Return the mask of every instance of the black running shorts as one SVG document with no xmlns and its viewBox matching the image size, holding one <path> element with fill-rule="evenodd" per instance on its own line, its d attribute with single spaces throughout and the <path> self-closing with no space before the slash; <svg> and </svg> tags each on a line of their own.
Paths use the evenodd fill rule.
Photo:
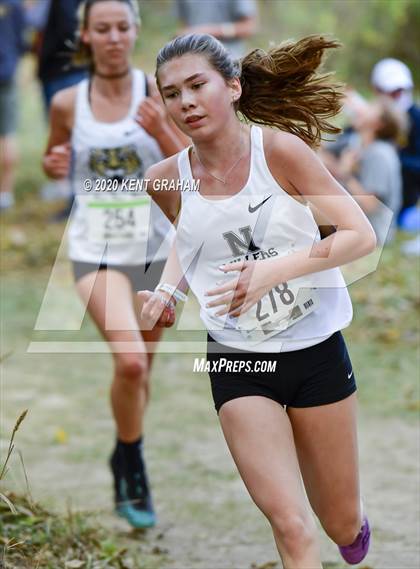
<svg viewBox="0 0 420 569">
<path fill-rule="evenodd" d="M 156 286 L 160 283 L 161 277 L 166 261 L 162 260 L 150 264 L 146 270 L 144 264 L 136 265 L 115 265 L 99 264 L 77 261 L 73 261 L 73 270 L 74 278 L 76 282 L 84 276 L 93 272 L 95 273 L 101 270 L 110 269 L 123 273 L 130 281 L 134 291 L 143 290 L 154 290 Z"/>
<path fill-rule="evenodd" d="M 224 346 L 218 343 L 209 335 L 207 355 L 212 392 L 217 413 L 223 404 L 233 399 L 248 396 L 265 396 L 289 407 L 309 407 L 329 404 L 344 399 L 356 391 L 355 379 L 351 363 L 342 333 L 338 331 L 324 341 L 316 345 L 296 351 L 276 353 L 264 353 L 250 352 Z M 274 361 L 276 366 L 273 372 Z"/>
</svg>

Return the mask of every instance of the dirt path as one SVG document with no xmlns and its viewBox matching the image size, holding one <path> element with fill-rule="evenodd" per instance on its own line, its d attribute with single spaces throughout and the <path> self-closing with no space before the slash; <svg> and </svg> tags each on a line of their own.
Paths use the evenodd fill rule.
<svg viewBox="0 0 420 569">
<path fill-rule="evenodd" d="M 167 558 L 161 569 L 248 569 L 277 561 L 270 528 L 248 497 L 229 456 L 211 403 L 208 383 L 205 376 L 191 373 L 190 359 L 181 362 L 168 355 L 161 358 L 157 366 L 153 398 L 147 421 L 146 451 L 160 525 L 145 537 L 129 536 L 129 545 L 149 550 L 167 551 Z M 127 524 L 110 513 L 110 476 L 105 464 L 113 439 L 113 429 L 106 403 L 107 392 L 105 379 L 110 364 L 106 358 L 81 357 L 77 366 L 72 365 L 72 356 L 56 355 L 48 358 L 26 354 L 16 370 L 13 357 L 5 364 L 7 381 L 3 385 L 4 399 L 7 403 L 6 425 L 8 429 L 21 408 L 30 407 L 30 413 L 19 435 L 19 446 L 23 453 L 35 498 L 56 508 L 64 508 L 70 499 L 73 508 L 100 510 L 102 520 L 114 535 L 127 539 Z M 419 430 L 413 419 L 370 417 L 362 410 L 360 425 L 361 458 L 365 501 L 373 527 L 373 544 L 366 565 L 375 569 L 416 569 L 420 566 L 418 490 L 419 476 Z M 323 536 L 322 547 L 325 568 L 341 567 L 336 547 Z M 11 473 L 18 488 L 24 487 L 19 465 L 16 460 Z M 58 372 L 66 369 L 65 377 Z M 280 567 L 279 563 L 265 567 Z"/>
</svg>

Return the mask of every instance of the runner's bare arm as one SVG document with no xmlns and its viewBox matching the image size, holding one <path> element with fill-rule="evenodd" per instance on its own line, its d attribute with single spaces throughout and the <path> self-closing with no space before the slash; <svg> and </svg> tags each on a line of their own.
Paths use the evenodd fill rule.
<svg viewBox="0 0 420 569">
<path fill-rule="evenodd" d="M 153 188 L 159 188 L 162 180 L 177 181 L 178 177 L 177 156 L 172 156 L 150 167 L 146 172 L 145 177 L 148 181 L 147 190 L 149 194 L 172 223 L 176 225 L 181 205 L 180 191 L 161 191 Z M 139 291 L 138 295 L 142 304 L 141 319 L 144 325 L 150 328 L 157 326 L 171 326 L 174 322 L 174 315 L 167 321 L 164 313 L 166 309 L 162 300 L 176 302 L 172 295 L 162 290 L 157 294 L 153 294 L 149 291 Z M 161 276 L 161 282 L 172 286 L 185 293 L 188 288 L 177 254 L 175 239 Z"/>
<path fill-rule="evenodd" d="M 310 208 L 313 216 L 318 227 L 320 232 L 321 238 L 324 238 L 331 234 L 335 233 L 336 228 L 330 224 L 328 219 L 318 210 L 310 203 Z"/>
<path fill-rule="evenodd" d="M 147 189 L 149 194 L 170 221 L 175 225 L 181 205 L 181 196 L 179 191 L 159 191 L 162 180 L 177 181 L 178 179 L 177 155 L 168 158 L 158 163 L 151 166 L 146 172 L 144 177 L 148 180 Z"/>
<path fill-rule="evenodd" d="M 337 229 L 335 233 L 314 244 L 310 251 L 301 251 L 290 256 L 288 264 L 288 279 L 346 264 L 369 253 L 375 248 L 376 242 L 375 233 L 360 207 L 346 191 L 331 175 L 316 155 L 300 138 L 288 133 L 275 133 L 271 141 L 271 147 L 267 155 L 268 167 L 280 185 L 285 178 L 289 186 L 293 190 L 319 212 L 321 216 Z"/>
<path fill-rule="evenodd" d="M 167 157 L 176 153 L 189 144 L 189 139 L 177 128 L 168 114 L 157 89 L 155 80 L 152 76 L 148 76 L 147 80 L 150 95 L 143 100 L 139 106 L 136 119 L 139 124 L 152 136 L 157 140 L 163 154 Z"/>
<path fill-rule="evenodd" d="M 168 113 L 166 113 L 168 124 L 181 144 L 181 149 L 191 144 L 191 139 L 187 136 L 178 128 L 173 120 Z M 162 98 L 157 87 L 156 80 L 153 76 L 148 76 L 148 83 L 150 95 L 152 98 L 166 109 Z"/>
<path fill-rule="evenodd" d="M 368 214 L 372 213 L 377 209 L 380 202 L 378 198 L 372 193 L 365 189 L 359 181 L 359 180 L 352 176 L 346 183 L 346 188 L 353 198 L 360 206 L 365 213 Z"/>
<path fill-rule="evenodd" d="M 73 87 L 60 91 L 52 99 L 50 115 L 50 131 L 46 150 L 43 157 L 42 164 L 45 173 L 51 178 L 58 179 L 66 177 L 69 174 L 71 149 L 70 148 L 70 141 L 73 123 L 76 89 Z"/>
<path fill-rule="evenodd" d="M 173 325 L 175 321 L 175 312 L 174 307 L 177 303 L 175 296 L 166 290 L 158 289 L 156 293 L 144 290 L 138 291 L 137 295 L 142 306 L 140 315 L 142 324 L 147 329 L 152 329 L 156 326 L 161 327 L 169 327 Z M 186 280 L 178 257 L 176 245 L 176 239 L 173 244 L 161 276 L 160 282 L 170 286 L 185 294 L 188 290 L 188 284 Z"/>
</svg>

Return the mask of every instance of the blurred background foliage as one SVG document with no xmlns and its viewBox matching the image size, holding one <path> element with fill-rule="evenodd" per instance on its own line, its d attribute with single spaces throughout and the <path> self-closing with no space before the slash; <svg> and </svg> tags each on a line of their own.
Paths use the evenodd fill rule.
<svg viewBox="0 0 420 569">
<path fill-rule="evenodd" d="M 273 44 L 292 38 L 297 39 L 309 34 L 324 33 L 337 37 L 343 44 L 343 48 L 331 54 L 326 64 L 327 69 L 336 71 L 338 79 L 361 91 L 366 96 L 370 96 L 369 79 L 372 67 L 379 59 L 390 56 L 401 58 L 412 70 L 417 89 L 416 94 L 418 99 L 420 80 L 420 0 L 257 0 L 259 8 L 259 31 L 248 43 L 249 48 L 256 47 L 267 49 Z M 36 80 L 36 66 L 33 56 L 27 55 L 20 70 L 20 114 L 19 141 L 22 159 L 17 176 L 16 196 L 18 200 L 37 195 L 40 186 L 45 179 L 40 168 L 41 157 L 46 143 L 47 122 L 41 107 L 40 90 Z M 173 0 L 140 0 L 142 23 L 133 63 L 150 73 L 154 72 L 155 59 L 158 51 L 176 32 L 178 26 Z M 44 207 L 38 202 L 35 213 L 30 204 L 28 215 L 39 214 Z"/>
<path fill-rule="evenodd" d="M 329 67 L 336 69 L 340 78 L 358 88 L 364 90 L 368 89 L 370 72 L 375 62 L 384 57 L 394 57 L 402 59 L 412 69 L 416 84 L 420 85 L 420 0 L 257 0 L 259 8 L 260 29 L 249 45 L 267 48 L 270 42 L 278 43 L 289 38 L 296 39 L 308 34 L 319 33 L 329 33 L 339 38 L 343 44 L 343 49 L 329 59 Z M 143 25 L 139 45 L 142 62 L 147 65 L 166 39 L 174 35 L 176 27 L 172 0 L 140 0 Z"/>
</svg>

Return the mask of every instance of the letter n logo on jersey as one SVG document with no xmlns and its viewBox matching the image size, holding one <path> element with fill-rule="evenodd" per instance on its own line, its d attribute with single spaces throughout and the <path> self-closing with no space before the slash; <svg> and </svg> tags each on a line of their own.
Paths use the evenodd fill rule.
<svg viewBox="0 0 420 569">
<path fill-rule="evenodd" d="M 239 232 L 242 237 L 238 236 L 234 231 L 230 231 L 223 233 L 223 237 L 227 242 L 234 257 L 251 252 L 259 251 L 259 247 L 256 246 L 253 240 L 252 235 L 252 231 L 251 226 L 247 226 L 239 228 Z"/>
</svg>

